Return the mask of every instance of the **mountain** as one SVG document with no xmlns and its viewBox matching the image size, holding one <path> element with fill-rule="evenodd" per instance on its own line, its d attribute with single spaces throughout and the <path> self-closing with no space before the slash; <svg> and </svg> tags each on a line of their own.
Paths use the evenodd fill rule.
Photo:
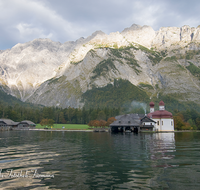
<svg viewBox="0 0 200 190">
<path fill-rule="evenodd" d="M 23 102 L 15 97 L 10 95 L 6 93 L 0 88 L 0 105 L 1 109 L 0 109 L 1 111 L 5 109 L 5 107 L 14 106 L 30 107 L 33 108 L 41 108 L 45 106 L 43 106 L 34 104 L 25 102 Z"/>
<path fill-rule="evenodd" d="M 74 42 L 73 41 L 62 44 L 58 42 L 54 42 L 49 39 L 38 39 L 22 44 L 17 44 L 12 48 L 4 51 L 0 51 L 0 84 L 2 89 L 7 93 L 23 101 L 48 106 L 69 107 L 76 107 L 100 105 L 112 105 L 119 101 L 121 105 L 134 100 L 148 102 L 152 99 L 157 99 L 161 97 L 168 96 L 172 97 L 181 102 L 191 102 L 199 104 L 200 74 L 200 25 L 196 28 L 187 26 L 180 27 L 162 27 L 159 31 L 155 31 L 149 26 L 140 26 L 135 24 L 130 27 L 125 29 L 120 33 L 118 32 L 107 35 L 101 31 L 97 31 L 87 38 L 81 38 Z M 112 101 L 109 97 L 113 97 Z"/>
</svg>

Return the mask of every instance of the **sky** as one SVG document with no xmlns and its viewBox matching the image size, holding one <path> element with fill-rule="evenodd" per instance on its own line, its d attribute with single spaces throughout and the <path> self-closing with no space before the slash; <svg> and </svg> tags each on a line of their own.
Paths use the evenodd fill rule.
<svg viewBox="0 0 200 190">
<path fill-rule="evenodd" d="M 118 0 L 0 0 L 0 50 L 10 49 L 11 48 L 18 43 L 24 43 L 39 38 L 49 38 L 54 41 L 58 41 L 62 43 L 69 41 L 74 41 L 82 37 L 86 38 L 96 31 L 100 30 L 107 34 L 118 31 L 120 32 L 134 24 L 151 26 L 156 32 L 161 27 L 180 27 L 186 25 L 193 27 L 200 25 L 200 0 Z"/>
</svg>

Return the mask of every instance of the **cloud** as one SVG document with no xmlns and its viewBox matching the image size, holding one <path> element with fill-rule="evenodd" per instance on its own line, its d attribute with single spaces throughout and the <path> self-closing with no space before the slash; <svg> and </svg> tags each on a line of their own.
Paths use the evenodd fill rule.
<svg viewBox="0 0 200 190">
<path fill-rule="evenodd" d="M 77 37 L 76 31 L 81 31 L 77 26 L 63 18 L 53 10 L 45 6 L 44 2 L 33 0 L 16 0 L 12 1 L 9 0 L 5 1 L 0 1 L 1 9 L 5 11 L 0 11 L 0 17 L 5 19 L 0 19 L 0 25 L 3 31 L 4 35 L 9 34 L 11 42 L 12 41 L 15 43 L 21 42 L 21 43 L 32 40 L 36 38 L 50 38 L 53 40 L 59 40 L 64 38 L 69 39 L 76 39 Z M 4 36 L 1 35 L 0 40 L 3 41 Z"/>
<path fill-rule="evenodd" d="M 158 30 L 160 27 L 173 26 L 180 27 L 184 25 L 196 26 L 199 25 L 200 16 L 199 12 L 200 4 L 199 0 L 194 0 L 189 2 L 186 0 L 138 0 L 103 0 L 99 1 L 95 0 L 47 0 L 0 0 L 0 25 L 1 29 L 0 42 L 0 49 L 10 48 L 17 43 L 23 43 L 38 38 L 49 38 L 55 41 L 66 42 L 66 41 L 75 40 L 81 37 L 87 37 L 97 30 L 101 30 L 108 34 L 111 32 L 121 31 L 135 23 L 141 25 L 150 25 L 154 30 Z"/>
<path fill-rule="evenodd" d="M 148 25 L 154 28 L 154 30 L 158 30 L 159 27 L 157 25 L 158 19 L 159 21 L 159 16 L 163 13 L 164 9 L 161 7 L 164 7 L 163 3 L 154 3 L 150 1 L 134 1 L 132 5 L 133 9 L 131 18 L 130 23 L 131 21 L 137 23 L 141 25 Z"/>
<path fill-rule="evenodd" d="M 23 36 L 23 38 L 29 38 L 29 36 L 37 36 L 37 37 L 39 36 L 41 38 L 52 38 L 53 36 L 53 34 L 51 33 L 45 34 L 45 31 L 41 28 L 35 27 L 34 25 L 25 23 L 19 23 L 16 27 L 18 30 L 20 34 L 20 36 Z"/>
</svg>

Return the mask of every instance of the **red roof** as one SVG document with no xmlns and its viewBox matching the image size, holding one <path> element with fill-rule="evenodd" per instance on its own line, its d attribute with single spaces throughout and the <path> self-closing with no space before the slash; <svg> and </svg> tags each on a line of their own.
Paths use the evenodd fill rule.
<svg viewBox="0 0 200 190">
<path fill-rule="evenodd" d="M 154 102 L 150 102 L 149 105 L 151 108 L 154 107 Z"/>
<path fill-rule="evenodd" d="M 164 106 L 165 105 L 163 101 L 160 101 L 159 104 L 159 106 Z"/>
<path fill-rule="evenodd" d="M 158 110 L 160 111 L 156 111 L 152 113 L 150 113 L 146 116 L 153 119 L 160 118 L 158 119 L 163 118 L 173 118 L 173 117 L 172 113 L 165 110 Z"/>
</svg>

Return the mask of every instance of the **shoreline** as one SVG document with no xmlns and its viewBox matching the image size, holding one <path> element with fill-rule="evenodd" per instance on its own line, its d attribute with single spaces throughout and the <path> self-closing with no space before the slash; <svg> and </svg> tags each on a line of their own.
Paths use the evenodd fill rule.
<svg viewBox="0 0 200 190">
<path fill-rule="evenodd" d="M 106 129 L 101 128 L 85 129 L 64 129 L 58 128 L 54 129 L 48 128 L 49 129 L 41 128 L 13 128 L 14 129 L 0 130 L 1 131 L 60 131 L 64 132 L 62 131 L 79 132 L 110 132 L 110 131 L 107 127 Z M 200 132 L 200 130 L 181 130 L 177 131 L 178 130 L 174 131 L 141 131 L 137 133 L 150 133 L 148 134 L 157 133 L 176 133 L 185 132 L 183 133 L 188 132 L 196 132 L 196 133 Z M 125 131 L 124 133 L 126 133 Z M 132 131 L 131 133 L 133 133 Z"/>
<path fill-rule="evenodd" d="M 108 129 L 104 131 L 95 131 L 92 129 L 93 130 L 87 129 L 28 129 L 31 131 L 63 131 L 78 132 L 109 132 L 109 130 Z M 151 131 L 140 131 L 140 133 L 171 133 L 186 132 L 200 132 L 200 130 L 182 130 L 178 131 L 155 131 L 157 132 Z"/>
<path fill-rule="evenodd" d="M 77 129 L 29 129 L 29 131 L 68 131 L 77 132 L 75 131 L 82 132 L 93 132 L 93 130 L 89 130 L 85 129 L 87 130 L 79 129 L 75 130 Z"/>
</svg>

